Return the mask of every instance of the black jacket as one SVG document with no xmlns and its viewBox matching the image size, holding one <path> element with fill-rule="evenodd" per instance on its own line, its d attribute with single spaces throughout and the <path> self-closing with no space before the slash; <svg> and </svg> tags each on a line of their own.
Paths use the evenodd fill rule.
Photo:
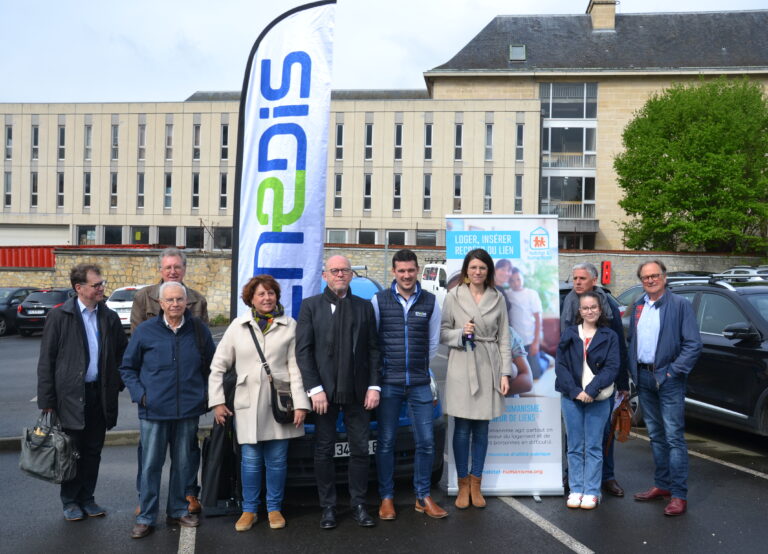
<svg viewBox="0 0 768 554">
<path fill-rule="evenodd" d="M 330 401 L 335 391 L 335 383 L 336 369 L 326 348 L 328 330 L 333 327 L 331 306 L 321 294 L 302 300 L 296 332 L 296 359 L 301 373 L 304 386 L 307 392 L 321 384 Z M 371 302 L 349 293 L 353 312 L 354 370 L 354 389 L 358 398 L 364 398 L 368 388 L 379 384 L 379 368 L 380 362 L 375 317 Z"/>
<path fill-rule="evenodd" d="M 84 428 L 84 380 L 89 361 L 89 354 L 84 324 L 79 309 L 77 297 L 71 297 L 59 308 L 51 310 L 47 317 L 43 332 L 38 365 L 38 408 L 43 409 L 54 409 L 59 417 L 63 428 L 79 430 Z M 123 387 L 118 368 L 128 341 L 118 315 L 101 301 L 98 306 L 97 319 L 99 334 L 99 357 L 98 364 L 102 406 L 108 430 L 116 425 L 118 413 L 118 394 Z"/>
</svg>

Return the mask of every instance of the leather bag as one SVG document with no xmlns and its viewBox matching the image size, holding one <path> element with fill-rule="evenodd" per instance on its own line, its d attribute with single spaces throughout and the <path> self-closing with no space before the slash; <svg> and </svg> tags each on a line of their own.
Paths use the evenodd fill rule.
<svg viewBox="0 0 768 554">
<path fill-rule="evenodd" d="M 57 415 L 53 412 L 46 413 L 42 412 L 34 428 L 25 428 L 22 435 L 19 468 L 30 476 L 56 484 L 71 480 L 76 476 L 77 466 L 77 461 L 80 457 L 71 437 L 63 432 Z"/>
<path fill-rule="evenodd" d="M 294 419 L 294 405 L 290 388 L 290 384 L 279 382 L 273 379 L 269 366 L 262 351 L 252 326 L 247 325 L 262 362 L 262 366 L 267 375 L 270 384 L 271 394 L 271 405 L 273 416 L 276 422 L 283 424 L 293 423 Z"/>
</svg>

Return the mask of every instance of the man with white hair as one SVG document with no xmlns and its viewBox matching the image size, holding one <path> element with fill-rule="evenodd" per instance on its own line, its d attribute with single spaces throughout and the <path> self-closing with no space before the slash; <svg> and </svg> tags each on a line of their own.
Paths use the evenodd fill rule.
<svg viewBox="0 0 768 554">
<path fill-rule="evenodd" d="M 207 401 L 207 374 L 215 348 L 211 334 L 207 327 L 194 317 L 187 308 L 187 292 L 182 283 L 171 281 L 162 284 L 159 289 L 161 312 L 154 318 L 141 323 L 135 330 L 124 356 L 120 371 L 123 380 L 139 410 L 141 451 L 140 504 L 132 534 L 133 539 L 147 536 L 155 526 L 158 513 L 160 484 L 166 449 L 171 446 L 171 464 L 167 508 L 167 524 L 191 527 L 199 525 L 198 516 L 189 512 L 184 490 L 195 472 L 191 445 L 197 438 L 199 416 L 205 413 Z"/>
</svg>

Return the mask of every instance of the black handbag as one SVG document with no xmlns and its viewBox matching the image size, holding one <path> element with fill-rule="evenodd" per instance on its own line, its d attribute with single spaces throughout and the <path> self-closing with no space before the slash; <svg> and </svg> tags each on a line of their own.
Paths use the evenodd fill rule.
<svg viewBox="0 0 768 554">
<path fill-rule="evenodd" d="M 33 429 L 25 428 L 22 435 L 19 468 L 30 476 L 56 484 L 71 480 L 76 476 L 78 458 L 80 457 L 71 437 L 63 432 L 57 415 L 53 412 L 46 413 L 42 412 Z"/>
<path fill-rule="evenodd" d="M 284 382 L 280 382 L 276 385 L 271 373 L 269 366 L 262 351 L 255 333 L 249 323 L 248 327 L 262 362 L 262 366 L 266 373 L 270 384 L 271 392 L 271 405 L 274 419 L 281 424 L 293 423 L 294 419 L 294 405 L 289 383 L 286 389 Z"/>
</svg>

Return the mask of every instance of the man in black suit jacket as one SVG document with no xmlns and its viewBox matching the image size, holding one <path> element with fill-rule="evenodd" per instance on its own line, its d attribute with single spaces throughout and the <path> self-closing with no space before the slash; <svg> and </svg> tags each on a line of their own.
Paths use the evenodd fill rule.
<svg viewBox="0 0 768 554">
<path fill-rule="evenodd" d="M 296 358 L 315 413 L 315 469 L 320 503 L 322 508 L 321 527 L 329 530 L 336 526 L 336 496 L 333 451 L 336 438 L 336 423 L 339 411 L 343 411 L 350 451 L 348 481 L 353 517 L 361 527 L 371 527 L 376 524 L 365 508 L 369 466 L 368 448 L 370 412 L 378 406 L 380 393 L 378 383 L 380 362 L 375 317 L 371 303 L 352 294 L 349 287 L 352 277 L 350 262 L 346 257 L 338 255 L 327 259 L 323 275 L 328 285 L 322 294 L 302 300 L 296 334 Z"/>
</svg>

